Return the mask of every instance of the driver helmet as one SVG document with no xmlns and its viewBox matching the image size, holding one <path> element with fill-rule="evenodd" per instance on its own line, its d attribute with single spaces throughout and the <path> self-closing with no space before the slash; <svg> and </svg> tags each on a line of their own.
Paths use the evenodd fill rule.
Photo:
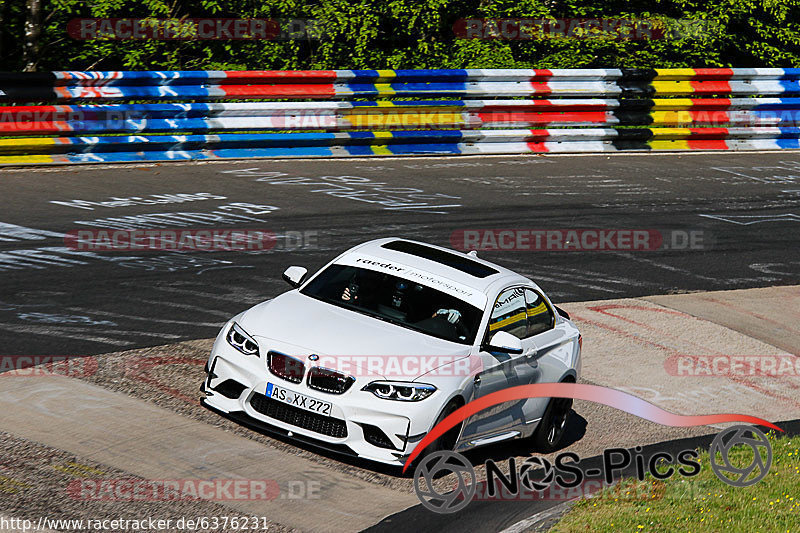
<svg viewBox="0 0 800 533">
<path fill-rule="evenodd" d="M 399 309 L 403 305 L 405 298 L 405 293 L 408 288 L 408 283 L 401 280 L 396 283 L 394 293 L 393 292 L 391 303 L 393 307 Z"/>
</svg>

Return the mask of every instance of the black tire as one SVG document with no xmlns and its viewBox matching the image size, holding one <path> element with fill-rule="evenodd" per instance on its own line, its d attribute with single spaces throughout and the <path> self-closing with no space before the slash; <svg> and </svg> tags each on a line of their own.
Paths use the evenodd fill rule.
<svg viewBox="0 0 800 533">
<path fill-rule="evenodd" d="M 449 450 L 453 450 L 461 430 L 461 424 L 458 424 L 424 449 L 422 453 L 414 460 L 413 465 L 414 468 L 429 455 L 438 451 Z M 434 426 L 438 424 L 448 416 L 463 405 L 463 404 L 456 399 L 450 401 L 445 407 L 435 422 Z M 406 475 L 411 475 L 414 470 L 409 470 Z"/>
<path fill-rule="evenodd" d="M 458 424 L 436 440 L 433 444 L 428 447 L 432 452 L 446 450 L 452 451 L 454 449 L 461 430 L 461 424 Z M 451 400 L 437 419 L 435 425 L 437 425 L 456 410 L 462 406 L 457 400 Z"/>
<path fill-rule="evenodd" d="M 536 450 L 542 453 L 551 453 L 559 449 L 567 424 L 573 403 L 572 398 L 552 398 L 547 407 L 540 423 L 532 437 L 533 444 Z"/>
</svg>

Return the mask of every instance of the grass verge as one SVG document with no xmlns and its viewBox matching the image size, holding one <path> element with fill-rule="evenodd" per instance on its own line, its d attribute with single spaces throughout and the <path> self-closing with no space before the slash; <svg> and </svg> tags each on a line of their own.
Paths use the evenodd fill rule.
<svg viewBox="0 0 800 533">
<path fill-rule="evenodd" d="M 627 479 L 599 493 L 593 498 L 580 500 L 550 531 L 554 533 L 579 532 L 615 532 L 619 531 L 700 533 L 726 531 L 778 532 L 795 533 L 800 531 L 800 437 L 777 437 L 771 432 L 769 438 L 773 451 L 773 461 L 768 475 L 753 486 L 741 488 L 730 486 L 719 480 L 711 469 L 708 451 L 700 452 L 701 472 L 690 479 L 677 474 L 664 481 L 657 480 L 648 474 L 645 480 Z M 747 466 L 754 454 L 749 446 L 737 446 L 729 453 L 732 465 Z"/>
</svg>

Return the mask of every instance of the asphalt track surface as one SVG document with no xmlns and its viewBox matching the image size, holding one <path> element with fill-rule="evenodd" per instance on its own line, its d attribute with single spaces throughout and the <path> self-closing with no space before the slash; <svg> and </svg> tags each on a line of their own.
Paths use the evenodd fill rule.
<svg viewBox="0 0 800 533">
<path fill-rule="evenodd" d="M 449 246 L 453 233 L 467 229 L 654 229 L 667 236 L 668 249 L 653 251 L 486 251 L 479 254 L 534 278 L 556 302 L 605 300 L 661 294 L 799 284 L 798 230 L 800 226 L 800 153 L 725 154 L 428 158 L 155 164 L 0 170 L 0 338 L 4 355 L 89 355 L 212 337 L 227 317 L 288 289 L 279 276 L 288 264 L 302 264 L 314 270 L 345 248 L 372 238 L 397 235 Z M 167 252 L 98 252 L 70 249 L 63 236 L 74 230 L 113 228 L 253 229 L 273 231 L 280 238 L 270 251 Z M 471 508 L 451 526 L 462 529 L 465 523 L 483 524 L 474 530 L 496 530 L 522 520 L 543 506 L 507 509 L 485 503 Z M 416 506 L 384 520 L 375 530 L 446 529 L 447 518 L 422 512 Z M 693 248 L 672 246 L 672 236 L 693 233 L 703 239 Z M 192 201 L 175 202 L 177 194 L 194 195 Z"/>
<path fill-rule="evenodd" d="M 702 290 L 718 290 L 789 284 L 800 282 L 800 153 L 696 154 L 426 158 L 179 163 L 2 170 L 0 176 L 0 337 L 5 355 L 87 355 L 213 336 L 224 321 L 244 308 L 287 290 L 280 273 L 292 263 L 315 269 L 347 247 L 375 237 L 402 236 L 449 246 L 452 233 L 466 229 L 641 229 L 661 231 L 669 248 L 655 251 L 485 251 L 480 254 L 535 279 L 556 302 L 583 301 Z M 278 236 L 276 247 L 268 251 L 100 251 L 72 250 L 63 236 L 72 230 L 114 228 L 268 229 Z M 178 204 L 161 195 L 207 193 Z M 694 247 L 677 247 L 691 231 L 700 236 Z M 112 208 L 99 202 L 125 203 Z"/>
</svg>

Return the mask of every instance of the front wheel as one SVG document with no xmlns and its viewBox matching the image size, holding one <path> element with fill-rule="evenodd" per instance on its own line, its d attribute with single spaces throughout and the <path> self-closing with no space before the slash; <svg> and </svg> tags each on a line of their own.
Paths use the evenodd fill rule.
<svg viewBox="0 0 800 533">
<path fill-rule="evenodd" d="M 461 428 L 461 424 L 458 424 L 452 428 L 427 447 L 423 453 L 427 455 L 436 451 L 452 451 L 455 447 Z M 451 401 L 444 409 L 437 419 L 434 427 L 459 408 L 460 404 L 456 401 Z"/>
<path fill-rule="evenodd" d="M 431 454 L 438 451 L 450 451 L 454 450 L 456 444 L 461 430 L 461 424 L 458 424 L 425 448 L 419 456 L 414 460 L 414 467 Z M 446 406 L 435 422 L 434 427 L 448 416 L 461 407 L 461 403 L 456 400 L 452 400 Z"/>
<path fill-rule="evenodd" d="M 558 449 L 564 434 L 573 403 L 572 398 L 552 398 L 547 407 L 538 427 L 533 436 L 533 443 L 537 451 L 544 453 L 551 453 Z"/>
</svg>

